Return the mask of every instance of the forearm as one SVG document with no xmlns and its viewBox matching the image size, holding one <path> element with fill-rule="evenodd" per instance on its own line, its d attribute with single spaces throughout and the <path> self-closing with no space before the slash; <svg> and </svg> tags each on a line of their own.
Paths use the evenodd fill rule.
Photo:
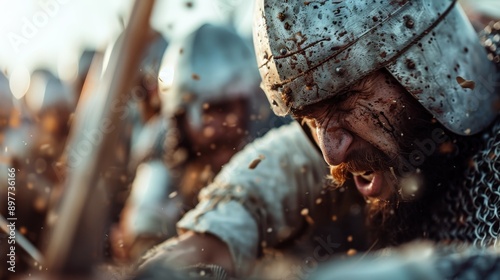
<svg viewBox="0 0 500 280">
<path fill-rule="evenodd" d="M 177 225 L 181 233 L 191 231 L 199 233 L 207 233 L 215 236 L 227 246 L 229 254 L 235 267 L 235 275 L 246 275 L 251 269 L 254 262 L 257 258 L 258 251 L 259 236 L 258 227 L 255 220 L 243 205 L 234 200 L 218 201 L 208 200 L 204 200 L 194 209 L 186 214 L 184 218 L 180 220 Z"/>
</svg>

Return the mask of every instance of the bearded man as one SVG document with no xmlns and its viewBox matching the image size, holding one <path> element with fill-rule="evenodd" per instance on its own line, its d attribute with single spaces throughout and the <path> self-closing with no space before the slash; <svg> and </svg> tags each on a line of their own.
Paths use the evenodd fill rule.
<svg viewBox="0 0 500 280">
<path fill-rule="evenodd" d="M 329 167 L 334 187 L 352 182 L 366 201 L 368 226 L 372 242 L 379 248 L 400 245 L 416 239 L 436 241 L 436 253 L 423 262 L 417 261 L 408 267 L 395 265 L 408 274 L 419 271 L 415 277 L 464 277 L 473 270 L 477 278 L 493 275 L 499 271 L 496 253 L 468 249 L 463 251 L 445 244 L 459 242 L 484 248 L 496 245 L 499 236 L 500 176 L 498 165 L 500 134 L 500 123 L 498 117 L 499 63 L 498 48 L 500 23 L 490 24 L 482 34 L 483 45 L 455 0 L 383 1 L 295 1 L 260 0 L 258 4 L 254 29 L 254 39 L 264 90 L 276 115 L 292 115 L 316 143 Z M 257 258 L 259 243 L 273 246 L 293 237 L 300 220 L 315 208 L 315 196 L 321 192 L 322 167 L 314 156 L 315 149 L 299 143 L 299 134 L 292 138 L 294 124 L 269 135 L 237 156 L 202 194 L 201 204 L 178 224 L 179 229 L 188 231 L 179 240 L 168 242 L 156 251 L 154 260 L 171 261 L 173 255 L 192 263 L 214 263 L 237 275 L 243 275 L 251 258 Z M 359 275 L 340 272 L 338 266 L 314 279 L 332 279 L 336 275 L 340 278 L 353 279 Z M 261 154 L 266 157 L 255 170 L 245 170 L 237 165 Z M 197 256 L 186 252 L 194 248 L 217 248 L 216 253 Z M 484 261 L 485 266 L 473 265 L 477 258 Z M 363 268 L 370 275 L 371 270 L 368 265 Z"/>
</svg>

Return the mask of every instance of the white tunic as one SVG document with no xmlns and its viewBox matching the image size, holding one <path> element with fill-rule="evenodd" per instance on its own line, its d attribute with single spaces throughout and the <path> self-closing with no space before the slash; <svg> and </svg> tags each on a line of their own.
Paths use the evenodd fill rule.
<svg viewBox="0 0 500 280">
<path fill-rule="evenodd" d="M 263 137 L 248 145 L 231 160 L 222 170 L 211 185 L 202 190 L 199 195 L 199 203 L 196 208 L 188 212 L 177 224 L 179 232 L 189 230 L 202 233 L 210 233 L 218 237 L 228 245 L 237 269 L 237 275 L 243 275 L 247 273 L 258 256 L 259 244 L 272 247 L 284 241 L 303 225 L 305 212 L 313 206 L 327 180 L 328 168 L 320 153 L 310 141 L 298 123 L 293 123 L 272 130 Z M 251 163 L 255 164 L 260 161 L 254 169 L 250 168 Z"/>
</svg>

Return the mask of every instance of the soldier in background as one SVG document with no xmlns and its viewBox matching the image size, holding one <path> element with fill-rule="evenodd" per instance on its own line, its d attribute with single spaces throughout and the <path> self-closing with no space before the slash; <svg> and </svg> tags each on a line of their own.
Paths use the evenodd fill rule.
<svg viewBox="0 0 500 280">
<path fill-rule="evenodd" d="M 71 115 L 76 105 L 72 89 L 63 83 L 60 79 L 47 69 L 41 68 L 32 72 L 29 87 L 26 94 L 19 100 L 14 100 L 9 90 L 7 95 L 4 86 L 2 92 L 2 99 L 11 102 L 10 115 L 7 127 L 2 131 L 0 144 L 2 148 L 1 161 L 7 168 L 16 168 L 16 229 L 39 250 L 44 249 L 43 235 L 47 233 L 48 223 L 50 226 L 49 208 L 60 192 L 63 177 L 60 169 L 61 159 L 69 132 Z M 19 246 L 19 272 L 36 262 Z M 7 202 L 6 193 L 6 179 L 2 181 L 1 199 Z M 6 207 L 0 212 L 5 215 Z M 2 102 L 2 107 L 9 103 Z"/>
<path fill-rule="evenodd" d="M 256 120 L 262 118 L 258 113 L 270 113 L 262 110 L 260 99 L 257 95 L 262 94 L 259 85 L 260 81 L 252 51 L 239 35 L 225 27 L 205 24 L 185 38 L 171 44 L 164 57 L 158 80 L 162 103 L 163 119 L 156 119 L 158 125 L 143 130 L 137 143 L 132 163 L 140 163 L 131 194 L 121 218 L 120 224 L 116 231 L 117 255 L 134 259 L 141 255 L 148 248 L 176 234 L 175 224 L 186 211 L 194 207 L 198 201 L 197 196 L 200 189 L 212 181 L 223 165 L 253 137 L 250 132 L 251 114 Z"/>
</svg>

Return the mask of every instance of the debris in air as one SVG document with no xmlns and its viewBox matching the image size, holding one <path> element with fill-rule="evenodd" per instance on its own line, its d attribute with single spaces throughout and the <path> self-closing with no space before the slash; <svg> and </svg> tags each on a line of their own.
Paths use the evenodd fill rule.
<svg viewBox="0 0 500 280">
<path fill-rule="evenodd" d="M 253 160 L 249 165 L 248 168 L 250 169 L 254 169 L 259 165 L 261 161 L 265 159 L 265 156 L 260 154 L 258 158 Z"/>
<path fill-rule="evenodd" d="M 457 76 L 456 81 L 457 79 L 457 82 L 461 87 L 465 89 L 465 88 L 473 90 L 475 87 L 475 82 L 471 80 L 467 80 L 460 76 Z"/>
</svg>

